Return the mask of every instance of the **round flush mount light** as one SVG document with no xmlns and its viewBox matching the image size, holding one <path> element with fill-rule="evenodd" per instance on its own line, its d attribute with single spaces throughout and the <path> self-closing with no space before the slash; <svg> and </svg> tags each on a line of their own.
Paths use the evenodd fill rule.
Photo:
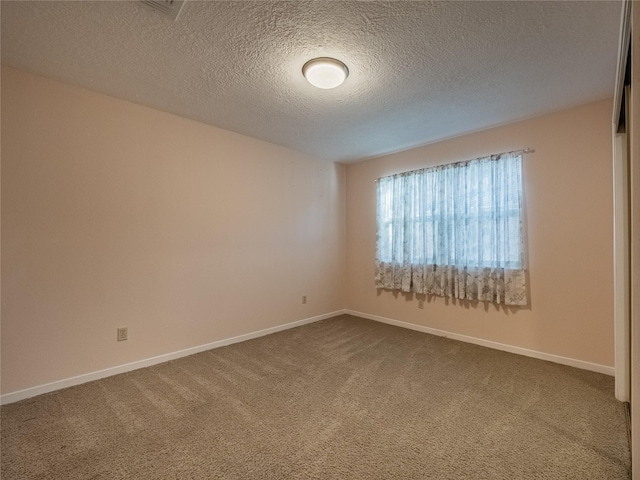
<svg viewBox="0 0 640 480">
<path fill-rule="evenodd" d="M 306 62 L 302 68 L 302 73 L 309 82 L 316 87 L 323 89 L 332 89 L 342 84 L 348 76 L 349 71 L 345 64 L 338 60 L 326 57 L 319 57 Z"/>
</svg>

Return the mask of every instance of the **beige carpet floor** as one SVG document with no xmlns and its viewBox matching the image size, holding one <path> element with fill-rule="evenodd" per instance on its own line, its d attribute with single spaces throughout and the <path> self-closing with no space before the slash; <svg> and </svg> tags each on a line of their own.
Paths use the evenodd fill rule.
<svg viewBox="0 0 640 480">
<path fill-rule="evenodd" d="M 1 407 L 1 479 L 431 479 L 550 479 L 609 480 L 630 478 L 630 463 L 623 405 L 614 399 L 614 378 L 344 315 L 327 320 Z"/>
</svg>

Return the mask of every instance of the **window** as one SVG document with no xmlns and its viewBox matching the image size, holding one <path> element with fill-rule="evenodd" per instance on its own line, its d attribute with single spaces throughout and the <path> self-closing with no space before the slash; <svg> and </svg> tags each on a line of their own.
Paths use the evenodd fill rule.
<svg viewBox="0 0 640 480">
<path fill-rule="evenodd" d="M 377 222 L 376 283 L 378 287 L 519 305 L 526 304 L 522 224 L 522 201 L 521 154 L 509 153 L 458 163 L 408 172 L 379 179 L 377 183 Z"/>
</svg>

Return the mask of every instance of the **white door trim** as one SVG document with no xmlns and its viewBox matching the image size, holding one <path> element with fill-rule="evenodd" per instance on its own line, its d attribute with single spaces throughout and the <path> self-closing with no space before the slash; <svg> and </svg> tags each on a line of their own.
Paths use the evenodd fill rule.
<svg viewBox="0 0 640 480">
<path fill-rule="evenodd" d="M 613 176 L 614 202 L 614 321 L 615 343 L 615 395 L 618 400 L 629 403 L 631 397 L 630 374 L 630 333 L 629 260 L 629 227 L 628 166 L 627 133 L 614 134 Z"/>
</svg>

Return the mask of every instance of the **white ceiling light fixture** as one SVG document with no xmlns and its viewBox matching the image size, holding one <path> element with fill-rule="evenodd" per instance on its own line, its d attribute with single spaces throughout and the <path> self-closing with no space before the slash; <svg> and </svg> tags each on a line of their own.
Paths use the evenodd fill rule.
<svg viewBox="0 0 640 480">
<path fill-rule="evenodd" d="M 303 65 L 302 72 L 306 79 L 313 85 L 318 88 L 325 89 L 332 89 L 342 84 L 348 76 L 349 72 L 345 64 L 338 60 L 326 57 L 321 57 L 310 60 Z"/>
</svg>

